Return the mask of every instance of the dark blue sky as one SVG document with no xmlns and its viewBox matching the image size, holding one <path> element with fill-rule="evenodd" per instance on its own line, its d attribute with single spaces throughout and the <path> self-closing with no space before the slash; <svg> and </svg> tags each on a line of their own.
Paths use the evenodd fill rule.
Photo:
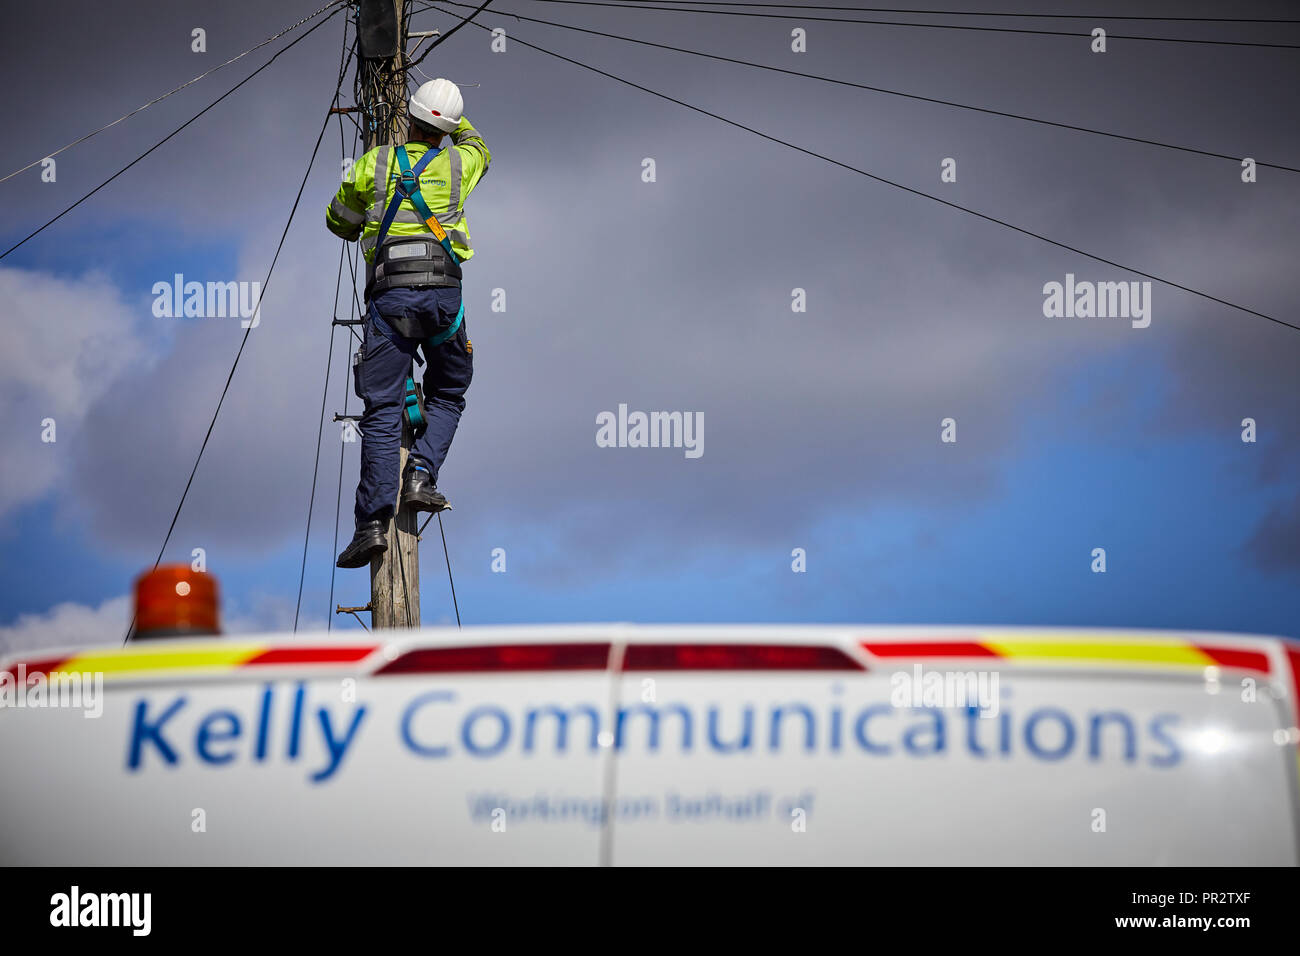
<svg viewBox="0 0 1300 956">
<path fill-rule="evenodd" d="M 493 167 L 467 207 L 477 255 L 466 271 L 466 317 L 477 373 L 442 482 L 456 509 L 444 518 L 464 623 L 575 621 L 810 621 L 1141 626 L 1300 634 L 1300 333 L 1156 283 L 1149 329 L 1118 319 L 1047 319 L 1041 310 L 1045 282 L 1139 278 L 868 179 L 511 43 L 499 55 L 471 25 L 421 65 L 463 84 L 468 114 L 494 151 Z M 1298 51 L 1113 40 L 1104 55 L 1075 38 L 712 17 L 502 0 L 482 22 L 845 162 L 1300 326 L 1295 265 L 1300 174 L 1267 168 L 1243 185 L 1237 163 L 746 69 L 513 20 L 510 11 L 812 73 L 1297 167 Z M 238 320 L 154 318 L 150 288 L 178 273 L 202 281 L 263 281 L 336 77 L 344 24 L 338 16 L 190 128 L 0 264 L 0 297 L 10 348 L 0 363 L 0 573 L 0 647 L 115 639 L 128 613 L 121 597 L 157 553 L 240 340 Z M 167 552 L 179 562 L 200 546 L 223 588 L 228 627 L 281 629 L 293 621 L 339 248 L 321 222 L 351 140 L 331 125 L 217 427 Z M 3 62 L 26 92 L 4 104 L 3 173 L 21 166 L 272 34 L 320 4 L 140 3 L 125 11 L 76 1 L 64 8 L 76 32 L 18 10 Z M 6 247 L 124 164 L 264 61 L 283 39 L 58 157 L 58 181 L 43 184 L 38 167 L 1 184 Z M 619 407 L 703 413 L 704 451 L 596 447 L 596 415 Z M 311 627 L 327 620 L 340 444 L 337 426 L 326 423 L 302 611 Z M 1300 42 L 1300 27 L 1122 23 L 1111 32 Z M 453 619 L 436 522 L 422 544 L 424 622 Z M 326 414 L 342 409 L 347 358 L 336 334 Z M 367 603 L 366 572 L 338 572 L 336 603 Z M 357 462 L 350 445 L 343 466 L 341 539 L 346 540 Z M 1143 4 L 1151 14 L 1224 16 L 1222 4 Z M 1291 16 L 1290 4 L 1233 4 L 1233 16 Z M 449 9 L 417 14 L 416 29 L 451 26 Z M 40 420 L 57 418 L 58 442 L 40 443 Z M 940 160 L 957 159 L 957 183 L 940 183 Z M 208 53 L 190 52 L 192 28 L 207 29 Z M 50 71 L 47 51 L 57 41 L 69 68 Z M 807 53 L 789 49 L 794 26 L 808 29 Z M 957 443 L 938 440 L 946 417 L 957 420 Z M 806 549 L 807 573 L 791 572 L 792 549 Z M 790 311 L 792 289 L 806 289 L 807 312 Z M 1258 442 L 1240 441 L 1245 417 L 1258 422 Z M 506 550 L 507 573 L 491 573 L 493 548 Z M 1106 574 L 1091 572 L 1093 548 L 1106 549 Z M 506 312 L 491 311 L 493 289 L 505 289 Z"/>
</svg>

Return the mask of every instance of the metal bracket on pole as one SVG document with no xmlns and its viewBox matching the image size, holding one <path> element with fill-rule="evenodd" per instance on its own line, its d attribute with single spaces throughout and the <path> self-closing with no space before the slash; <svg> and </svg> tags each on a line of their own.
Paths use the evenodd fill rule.
<svg viewBox="0 0 1300 956">
<path fill-rule="evenodd" d="M 406 53 L 408 66 L 416 66 L 428 55 L 428 51 L 418 59 L 412 61 L 412 58 L 423 42 L 427 38 L 437 37 L 441 36 L 440 31 L 434 30 L 426 31 L 412 32 L 408 33 L 408 37 L 418 37 L 416 44 Z"/>
<path fill-rule="evenodd" d="M 373 610 L 371 602 L 366 605 L 354 607 L 345 607 L 337 604 L 335 613 L 351 613 L 358 622 L 365 630 L 369 630 L 359 616 L 358 612 L 369 611 Z"/>
<path fill-rule="evenodd" d="M 333 417 L 333 421 L 337 423 L 348 423 L 349 428 L 358 436 L 364 438 L 364 434 L 359 427 L 359 422 L 362 418 L 362 415 L 350 414 L 344 414 L 334 413 Z M 346 437 L 346 430 L 344 436 L 344 441 L 351 443 L 356 439 Z"/>
<path fill-rule="evenodd" d="M 408 33 L 408 38 L 413 37 L 418 38 L 414 46 L 407 53 L 408 61 L 413 56 L 425 39 L 441 36 L 440 31 L 434 30 L 428 31 L 413 31 Z"/>
</svg>

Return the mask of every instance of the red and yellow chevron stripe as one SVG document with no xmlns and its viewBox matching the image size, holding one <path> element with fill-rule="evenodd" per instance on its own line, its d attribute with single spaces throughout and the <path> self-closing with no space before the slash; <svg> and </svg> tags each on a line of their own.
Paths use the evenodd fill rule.
<svg viewBox="0 0 1300 956">
<path fill-rule="evenodd" d="M 147 646 L 90 649 L 67 656 L 21 662 L 28 676 L 38 673 L 102 673 L 107 677 L 199 671 L 221 673 L 262 666 L 354 664 L 370 655 L 379 645 L 276 646 L 263 643 L 206 641 L 200 644 L 151 647 Z"/>
<path fill-rule="evenodd" d="M 1074 666 L 1085 663 L 1114 667 L 1168 668 L 1173 669 L 1204 668 L 1213 666 L 1270 673 L 1270 664 L 1267 655 L 1259 651 L 1179 639 L 1136 634 L 1130 637 L 1113 633 L 1036 633 L 1024 631 L 982 632 L 967 639 L 945 636 L 930 640 L 885 641 L 869 640 L 861 642 L 862 649 L 876 658 L 908 658 L 999 659 L 1019 664 Z"/>
</svg>

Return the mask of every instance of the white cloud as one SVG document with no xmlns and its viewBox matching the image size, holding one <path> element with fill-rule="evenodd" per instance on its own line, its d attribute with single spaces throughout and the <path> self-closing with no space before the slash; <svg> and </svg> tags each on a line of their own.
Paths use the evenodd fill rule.
<svg viewBox="0 0 1300 956">
<path fill-rule="evenodd" d="M 21 614 L 13 624 L 0 627 L 0 654 L 15 653 L 28 654 L 44 650 L 96 646 L 121 646 L 130 620 L 133 600 L 129 594 L 108 599 L 96 606 L 72 602 L 61 603 L 43 612 Z M 234 604 L 223 609 L 221 624 L 223 635 L 284 633 L 292 630 L 295 603 L 293 598 L 270 595 L 256 595 L 250 599 L 251 606 L 246 609 Z M 325 629 L 326 623 L 318 614 L 303 614 L 299 621 L 299 633 Z"/>
<path fill-rule="evenodd" d="M 93 272 L 71 280 L 23 269 L 0 268 L 0 311 L 6 326 L 5 347 L 0 350 L 0 441 L 5 453 L 0 458 L 0 515 L 44 495 L 67 471 L 78 431 L 88 413 L 126 371 L 147 361 L 149 353 L 135 320 L 135 314 L 105 275 Z M 41 440 L 44 419 L 54 419 L 56 440 L 51 444 Z"/>
<path fill-rule="evenodd" d="M 121 644 L 128 625 L 131 606 L 131 598 L 124 595 L 106 600 L 96 607 L 70 602 L 61 603 L 44 612 L 20 615 L 14 623 L 0 628 L 0 652 L 28 652 L 48 649 Z"/>
<path fill-rule="evenodd" d="M 224 634 L 284 634 L 292 631 L 295 613 L 295 597 L 290 595 L 254 594 L 249 597 L 247 610 L 239 605 L 223 610 L 221 625 Z M 326 621 L 319 615 L 304 611 L 299 617 L 299 633 L 326 629 Z"/>
<path fill-rule="evenodd" d="M 293 259 L 283 259 L 261 303 L 261 322 L 250 334 L 173 536 L 170 555 L 187 561 L 191 548 L 225 546 L 246 556 L 260 554 L 301 532 L 314 457 L 323 369 L 330 340 L 334 275 L 322 283 L 322 262 L 337 266 L 338 246 L 322 228 L 298 242 Z M 165 360 L 139 374 L 126 377 L 88 415 L 85 439 L 76 450 L 75 472 L 81 494 L 60 503 L 59 518 L 81 524 L 103 547 L 152 560 L 190 473 L 244 334 L 237 319 L 211 319 L 179 323 L 155 318 L 151 327 L 167 325 L 173 344 Z M 343 339 L 351 336 L 336 331 L 327 416 L 342 408 L 344 383 L 351 384 Z M 231 280 L 263 280 L 267 255 L 245 252 Z M 340 430 L 328 421 L 322 452 L 323 462 L 338 455 Z"/>
</svg>

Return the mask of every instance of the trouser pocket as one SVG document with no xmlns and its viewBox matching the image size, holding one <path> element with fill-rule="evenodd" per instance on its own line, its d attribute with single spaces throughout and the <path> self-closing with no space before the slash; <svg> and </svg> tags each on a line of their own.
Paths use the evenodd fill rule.
<svg viewBox="0 0 1300 956">
<path fill-rule="evenodd" d="M 358 398 L 362 398 L 362 392 L 360 372 L 361 372 L 361 365 L 364 359 L 364 345 L 353 354 L 352 363 L 352 374 L 354 389 L 354 393 Z"/>
</svg>

